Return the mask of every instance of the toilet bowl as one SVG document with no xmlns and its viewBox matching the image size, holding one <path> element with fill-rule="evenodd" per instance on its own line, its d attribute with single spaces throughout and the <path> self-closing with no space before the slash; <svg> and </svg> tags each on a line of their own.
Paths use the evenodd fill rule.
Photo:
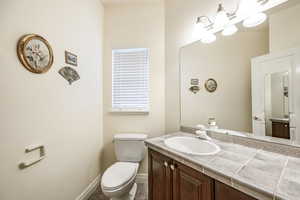
<svg viewBox="0 0 300 200">
<path fill-rule="evenodd" d="M 103 193 L 112 200 L 129 200 L 134 199 L 137 187 L 135 183 L 135 180 L 137 173 L 139 165 L 138 163 L 122 162 L 117 162 L 107 169 L 103 175 L 101 182 L 101 185 Z"/>
<path fill-rule="evenodd" d="M 137 188 L 137 183 L 136 185 L 135 180 L 139 166 L 139 162 L 142 161 L 145 155 L 145 148 L 144 141 L 147 137 L 147 135 L 141 134 L 119 134 L 114 136 L 114 141 L 115 151 L 118 161 L 108 168 L 104 173 L 101 180 L 101 187 L 104 195 L 108 197 L 112 200 L 134 200 Z"/>
</svg>

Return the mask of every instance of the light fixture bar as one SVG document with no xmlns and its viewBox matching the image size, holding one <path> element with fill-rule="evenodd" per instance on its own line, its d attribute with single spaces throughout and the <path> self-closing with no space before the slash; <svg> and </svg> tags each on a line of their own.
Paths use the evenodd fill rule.
<svg viewBox="0 0 300 200">
<path fill-rule="evenodd" d="M 217 11 L 217 15 L 216 17 L 218 21 L 219 19 L 219 24 L 216 25 L 216 22 L 213 22 L 209 17 L 205 16 L 201 16 L 197 18 L 197 24 L 201 24 L 203 29 L 213 35 L 221 31 L 223 32 L 223 35 L 229 35 L 234 34 L 237 30 L 234 29 L 236 28 L 235 24 L 239 23 L 245 20 L 251 16 L 247 15 L 249 16 L 236 15 L 239 9 L 239 6 L 238 8 L 235 12 L 231 13 L 226 12 L 222 4 L 219 4 Z M 263 12 L 288 1 L 289 0 L 256 0 L 259 5 L 259 6 L 255 12 L 259 13 L 263 13 Z M 252 24 L 248 23 L 243 23 L 250 26 L 247 27 L 252 27 L 251 25 L 255 26 L 255 23 Z M 230 31 L 228 27 L 232 28 L 231 29 Z M 227 27 L 227 30 L 223 30 L 226 29 Z"/>
<path fill-rule="evenodd" d="M 205 16 L 201 16 L 197 18 L 197 22 L 195 23 L 202 23 L 204 26 L 203 27 L 208 30 L 214 29 L 213 28 L 213 22 L 208 18 L 210 17 Z"/>
</svg>

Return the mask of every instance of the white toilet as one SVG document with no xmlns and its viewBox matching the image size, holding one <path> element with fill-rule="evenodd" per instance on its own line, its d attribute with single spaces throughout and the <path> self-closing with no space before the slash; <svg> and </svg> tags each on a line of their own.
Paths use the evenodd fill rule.
<svg viewBox="0 0 300 200">
<path fill-rule="evenodd" d="M 136 193 L 137 187 L 135 180 L 139 166 L 139 162 L 140 162 L 145 158 L 146 148 L 144 144 L 144 140 L 148 137 L 144 134 L 118 134 L 114 136 L 114 142 L 115 152 L 118 162 L 115 163 L 105 171 L 102 177 L 101 183 L 101 187 L 104 194 L 112 200 L 133 200 Z"/>
</svg>

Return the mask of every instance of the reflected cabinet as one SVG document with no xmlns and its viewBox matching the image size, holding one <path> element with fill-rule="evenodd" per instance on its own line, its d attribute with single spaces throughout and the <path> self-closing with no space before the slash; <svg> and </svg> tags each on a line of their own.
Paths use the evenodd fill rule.
<svg viewBox="0 0 300 200">
<path fill-rule="evenodd" d="M 148 164 L 149 170 L 149 200 L 256 200 L 249 196 L 211 178 L 195 170 L 160 153 L 153 150 L 149 149 L 149 160 Z"/>
</svg>

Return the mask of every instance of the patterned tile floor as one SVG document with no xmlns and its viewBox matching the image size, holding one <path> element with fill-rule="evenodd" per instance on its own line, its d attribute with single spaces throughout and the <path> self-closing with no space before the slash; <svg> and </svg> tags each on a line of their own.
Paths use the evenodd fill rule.
<svg viewBox="0 0 300 200">
<path fill-rule="evenodd" d="M 138 183 L 137 186 L 138 184 L 137 194 L 136 192 L 135 200 L 147 200 L 148 198 L 148 187 L 146 183 Z M 89 200 L 109 200 L 109 198 L 105 197 L 105 194 L 104 196 L 101 190 L 101 187 L 99 186 L 95 192 L 90 196 Z"/>
</svg>

